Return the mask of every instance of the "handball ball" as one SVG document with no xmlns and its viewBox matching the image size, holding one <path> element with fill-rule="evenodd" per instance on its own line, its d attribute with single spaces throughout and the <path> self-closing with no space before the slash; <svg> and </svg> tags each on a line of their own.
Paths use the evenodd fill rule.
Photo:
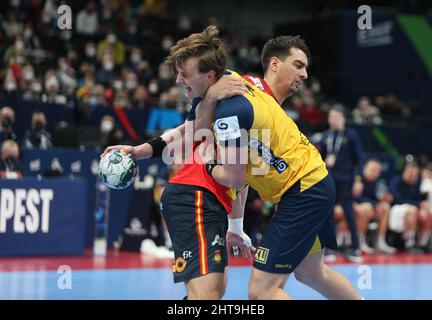
<svg viewBox="0 0 432 320">
<path fill-rule="evenodd" d="M 138 173 L 138 167 L 136 162 L 134 158 L 129 154 L 126 155 L 122 150 L 118 149 L 113 149 L 100 160 L 99 165 L 99 176 L 102 181 L 109 187 L 113 189 L 123 189 L 131 185 L 135 179 Z"/>
</svg>

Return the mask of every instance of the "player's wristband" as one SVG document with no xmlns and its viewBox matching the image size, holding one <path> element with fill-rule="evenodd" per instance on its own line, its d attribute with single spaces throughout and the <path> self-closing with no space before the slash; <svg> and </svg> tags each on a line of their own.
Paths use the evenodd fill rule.
<svg viewBox="0 0 432 320">
<path fill-rule="evenodd" d="M 151 158 L 161 157 L 162 155 L 163 150 L 167 145 L 167 143 L 159 136 L 154 138 L 146 142 L 152 146 L 152 150 L 153 150 Z"/>
<path fill-rule="evenodd" d="M 214 162 L 210 162 L 205 164 L 205 168 L 209 176 L 212 176 L 212 172 L 214 168 L 218 165 L 221 165 L 215 161 Z"/>
<path fill-rule="evenodd" d="M 228 218 L 228 231 L 232 233 L 238 234 L 242 234 L 243 232 L 243 222 L 244 218 L 233 218 L 235 219 Z"/>
</svg>

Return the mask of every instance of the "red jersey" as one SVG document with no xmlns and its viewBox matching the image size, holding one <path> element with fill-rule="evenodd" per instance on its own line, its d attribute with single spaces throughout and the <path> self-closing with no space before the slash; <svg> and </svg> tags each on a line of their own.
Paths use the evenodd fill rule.
<svg viewBox="0 0 432 320">
<path fill-rule="evenodd" d="M 214 194 L 227 211 L 229 214 L 232 210 L 233 194 L 233 190 L 219 183 L 210 176 L 208 174 L 202 162 L 197 162 L 193 159 L 199 159 L 198 150 L 199 143 L 195 143 L 193 147 L 193 152 L 191 152 L 190 161 L 181 168 L 174 177 L 169 180 L 170 183 L 190 185 L 202 187 L 208 190 Z M 276 100 L 272 91 L 264 79 L 253 76 L 246 75 L 242 77 L 249 82 L 273 97 Z M 195 120 L 195 109 L 198 104 L 200 99 L 195 99 L 192 103 L 192 108 L 188 116 L 188 120 L 192 121 Z"/>
<path fill-rule="evenodd" d="M 218 183 L 214 178 L 209 175 L 206 170 L 205 165 L 202 164 L 202 161 L 197 162 L 196 159 L 199 159 L 198 147 L 200 144 L 196 142 L 193 146 L 193 152 L 191 152 L 190 158 L 188 162 L 180 169 L 174 177 L 169 180 L 170 183 L 190 185 L 202 187 L 208 190 L 214 194 L 227 211 L 229 214 L 232 210 L 232 203 L 233 199 L 231 195 L 230 189 L 223 185 Z"/>
<path fill-rule="evenodd" d="M 244 75 L 243 78 L 263 91 L 271 96 L 276 100 L 276 98 L 273 93 L 271 89 L 264 79 L 260 78 L 256 76 L 246 75 Z"/>
</svg>

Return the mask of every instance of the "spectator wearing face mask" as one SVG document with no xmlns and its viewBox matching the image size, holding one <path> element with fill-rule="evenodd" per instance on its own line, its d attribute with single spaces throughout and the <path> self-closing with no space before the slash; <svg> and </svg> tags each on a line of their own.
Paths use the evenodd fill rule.
<svg viewBox="0 0 432 320">
<path fill-rule="evenodd" d="M 85 44 L 84 51 L 84 57 L 81 57 L 80 63 L 81 62 L 87 62 L 92 64 L 96 63 L 96 52 L 97 52 L 96 48 L 96 44 L 93 42 L 88 42 Z"/>
<path fill-rule="evenodd" d="M 116 108 L 122 108 L 129 109 L 132 107 L 131 102 L 129 98 L 128 92 L 125 90 L 119 90 L 115 92 L 115 94 L 113 103 L 113 107 Z"/>
<path fill-rule="evenodd" d="M 128 72 L 127 73 L 125 79 L 125 88 L 127 91 L 130 96 L 134 91 L 138 85 L 138 78 L 136 74 L 134 72 L 130 71 Z"/>
<path fill-rule="evenodd" d="M 138 45 L 140 41 L 140 37 L 138 29 L 138 24 L 136 20 L 132 19 L 127 23 L 127 27 L 125 31 L 126 32 L 122 32 L 119 37 L 120 37 L 121 41 L 125 44 L 127 48 L 130 48 Z"/>
<path fill-rule="evenodd" d="M 23 34 L 23 39 L 27 48 L 28 48 L 29 54 L 35 58 L 37 58 L 37 54 L 35 54 L 35 50 L 40 50 L 42 49 L 42 45 L 40 40 L 37 34 L 35 34 L 34 29 L 31 23 L 27 22 L 29 23 L 26 23 L 25 28 Z"/>
<path fill-rule="evenodd" d="M 35 74 L 33 66 L 30 64 L 25 64 L 22 69 L 22 72 L 21 83 L 23 83 L 26 85 L 30 84 L 31 81 L 35 78 Z"/>
<path fill-rule="evenodd" d="M 34 94 L 31 89 L 33 80 L 35 79 L 34 69 L 32 65 L 30 64 L 26 64 L 22 69 L 22 75 L 18 86 L 20 90 L 23 100 L 36 100 L 38 99 L 33 99 Z"/>
<path fill-rule="evenodd" d="M 19 148 L 17 143 L 13 140 L 5 140 L 2 144 L 1 150 L 0 167 L 0 178 L 12 179 L 23 178 L 23 169 L 21 161 L 19 157 Z"/>
<path fill-rule="evenodd" d="M 160 103 L 158 107 L 152 108 L 150 113 L 148 122 L 147 124 L 146 133 L 151 136 L 156 136 L 162 133 L 166 130 L 171 128 L 175 128 L 183 122 L 183 115 L 177 109 L 177 105 L 179 97 L 179 90 L 177 87 L 173 87 L 168 91 L 162 93 L 160 97 Z"/>
<path fill-rule="evenodd" d="M 41 101 L 42 85 L 40 80 L 35 78 L 34 78 L 25 92 L 23 92 L 22 99 L 26 101 Z"/>
<path fill-rule="evenodd" d="M 174 80 L 173 74 L 170 68 L 166 63 L 163 63 L 159 65 L 158 74 L 158 82 L 160 86 L 160 90 L 163 91 L 168 91 L 174 84 L 175 86 L 175 78 Z"/>
<path fill-rule="evenodd" d="M 142 59 L 137 65 L 137 70 L 136 72 L 138 76 L 139 80 L 139 82 L 144 84 L 148 84 L 152 78 L 153 74 L 153 70 L 148 60 Z"/>
<path fill-rule="evenodd" d="M 123 43 L 117 39 L 116 34 L 112 31 L 108 31 L 106 38 L 100 41 L 97 46 L 97 57 L 99 61 L 107 52 L 113 56 L 115 65 L 122 65 L 125 61 L 125 47 Z"/>
<path fill-rule="evenodd" d="M 105 86 L 109 86 L 112 80 L 115 76 L 116 74 L 114 68 L 115 67 L 114 60 L 112 55 L 108 53 L 106 53 L 102 58 L 102 68 L 97 70 L 96 75 L 96 82 L 104 85 Z"/>
<path fill-rule="evenodd" d="M 2 18 L 2 24 L 1 26 L 4 31 L 5 35 L 10 38 L 22 33 L 23 29 L 23 25 L 22 21 L 18 17 L 16 13 L 11 10 L 6 16 L 4 20 Z M 4 13 L 2 9 L 2 14 L 2 15 L 7 12 L 5 12 Z"/>
<path fill-rule="evenodd" d="M 76 73 L 74 69 L 70 66 L 68 61 L 69 60 L 64 57 L 60 57 L 58 60 L 58 67 L 56 71 L 56 76 L 60 83 L 60 87 L 64 89 L 62 90 L 68 94 L 69 94 L 72 88 L 72 91 L 76 88 L 77 84 Z"/>
<path fill-rule="evenodd" d="M 116 6 L 115 2 L 109 1 L 104 1 L 104 3 L 101 3 L 101 9 L 99 15 L 99 33 L 106 33 L 116 23 L 117 15 L 118 14 L 115 7 Z"/>
<path fill-rule="evenodd" d="M 14 111 L 11 107 L 7 106 L 4 106 L 0 111 L 0 144 L 4 142 L 2 141 L 10 140 L 17 141 L 17 137 L 13 129 L 13 125 L 15 122 L 15 115 Z"/>
<path fill-rule="evenodd" d="M 104 149 L 108 146 L 113 145 L 131 143 L 125 139 L 123 130 L 119 127 L 115 125 L 115 121 L 113 117 L 109 115 L 105 115 L 102 119 L 100 124 L 101 142 L 101 148 Z"/>
<path fill-rule="evenodd" d="M 104 93 L 104 89 L 105 90 L 103 86 L 99 84 L 98 84 L 96 85 L 95 85 L 91 88 L 87 103 L 89 108 L 89 109 L 93 109 L 98 106 L 106 106 L 106 101 Z"/>
<path fill-rule="evenodd" d="M 140 48 L 138 47 L 133 47 L 129 56 L 129 58 L 127 62 L 127 66 L 133 71 L 138 74 L 139 72 L 139 66 L 141 61 L 142 63 L 142 52 Z"/>
<path fill-rule="evenodd" d="M 94 74 L 90 71 L 86 71 L 83 78 L 83 79 L 79 81 L 82 83 L 81 87 L 77 90 L 76 95 L 79 104 L 85 104 L 87 103 L 92 89 L 95 85 L 95 78 Z"/>
<path fill-rule="evenodd" d="M 43 93 L 42 98 L 42 102 L 48 103 L 65 104 L 67 103 L 67 99 L 65 95 L 61 94 L 60 89 L 60 84 L 57 78 L 53 73 L 47 72 L 45 83 L 45 93 Z"/>
<path fill-rule="evenodd" d="M 100 125 L 101 144 L 101 148 L 103 148 L 103 149 L 107 146 L 109 146 L 109 138 L 111 134 L 114 129 L 115 121 L 113 117 L 109 115 L 105 115 L 101 120 Z"/>
<path fill-rule="evenodd" d="M 20 36 L 16 36 L 15 39 L 14 43 L 6 49 L 5 54 L 4 52 L 3 60 L 6 65 L 10 63 L 12 59 L 15 59 L 16 63 L 21 64 L 25 62 L 25 51 L 26 53 L 25 43 L 22 37 Z"/>
<path fill-rule="evenodd" d="M 147 108 L 148 100 L 148 93 L 147 89 L 143 86 L 138 86 L 135 90 L 132 103 L 135 109 L 136 108 L 143 109 Z"/>
<path fill-rule="evenodd" d="M 77 34 L 86 36 L 90 37 L 95 36 L 97 32 L 99 27 L 98 20 L 98 15 L 96 9 L 96 5 L 92 0 L 86 4 L 86 8 L 78 12 L 76 22 L 76 30 Z"/>
<path fill-rule="evenodd" d="M 3 90 L 4 97 L 5 96 L 9 98 L 15 98 L 19 96 L 19 90 L 18 85 L 16 79 L 11 72 L 5 77 L 4 81 Z"/>
<path fill-rule="evenodd" d="M 46 131 L 47 121 L 44 113 L 39 111 L 35 111 L 32 116 L 32 129 L 26 132 L 23 140 L 22 147 L 29 149 L 38 148 L 46 150 L 52 147 L 52 139 L 50 133 Z"/>
</svg>

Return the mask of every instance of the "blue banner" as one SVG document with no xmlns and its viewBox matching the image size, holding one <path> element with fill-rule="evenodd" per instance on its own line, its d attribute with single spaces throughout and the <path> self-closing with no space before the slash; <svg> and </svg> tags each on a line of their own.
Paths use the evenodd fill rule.
<svg viewBox="0 0 432 320">
<path fill-rule="evenodd" d="M 54 169 L 58 169 L 57 173 L 63 178 L 75 179 L 80 178 L 87 180 L 88 185 L 86 196 L 83 201 L 86 208 L 86 224 L 85 240 L 86 246 L 92 246 L 95 235 L 95 210 L 99 210 L 99 206 L 96 202 L 96 177 L 100 156 L 100 152 L 90 151 L 82 151 L 70 149 L 61 149 L 39 150 L 36 149 L 32 150 L 24 150 L 23 154 L 24 170 L 24 176 L 44 177 L 48 174 L 54 175 Z M 124 227 L 128 225 L 128 212 L 132 196 L 135 190 L 151 189 L 154 185 L 154 176 L 165 167 L 161 159 L 152 159 L 144 161 L 138 161 L 139 169 L 139 175 L 134 184 L 127 188 L 122 190 L 110 190 L 108 237 L 108 244 L 112 245 L 114 241 L 118 241 Z M 148 204 L 143 200 L 139 205 L 135 206 L 135 211 L 141 211 L 140 215 L 146 215 L 148 212 Z M 71 207 L 76 204 L 70 203 Z"/>
<path fill-rule="evenodd" d="M 92 245 L 94 236 L 94 219 L 96 183 L 96 176 L 98 168 L 99 157 L 100 153 L 93 151 L 82 151 L 71 149 L 51 149 L 46 151 L 37 149 L 24 150 L 23 154 L 24 166 L 24 176 L 42 177 L 50 175 L 53 176 L 57 175 L 63 178 L 68 178 L 72 179 L 81 178 L 85 179 L 88 183 L 88 190 L 83 202 L 86 207 L 86 234 L 85 232 L 86 245 Z M 120 231 L 121 227 L 118 227 L 118 234 Z"/>
<path fill-rule="evenodd" d="M 340 94 L 355 104 L 359 97 L 365 95 L 371 97 L 382 95 L 392 94 L 406 102 L 412 110 L 414 116 L 428 116 L 432 115 L 429 102 L 432 98 L 432 92 L 430 88 L 432 84 L 431 77 L 422 58 L 398 20 L 396 14 L 372 10 L 372 29 L 359 30 L 357 23 L 360 16 L 356 11 L 348 11 L 343 13 L 340 27 L 341 33 Z"/>
<path fill-rule="evenodd" d="M 85 242 L 85 225 L 87 184 L 85 180 L 78 179 L 74 180 L 57 179 L 52 180 L 24 179 L 22 180 L 0 180 L 0 255 L 4 256 L 29 255 L 56 255 L 83 254 Z"/>
</svg>

